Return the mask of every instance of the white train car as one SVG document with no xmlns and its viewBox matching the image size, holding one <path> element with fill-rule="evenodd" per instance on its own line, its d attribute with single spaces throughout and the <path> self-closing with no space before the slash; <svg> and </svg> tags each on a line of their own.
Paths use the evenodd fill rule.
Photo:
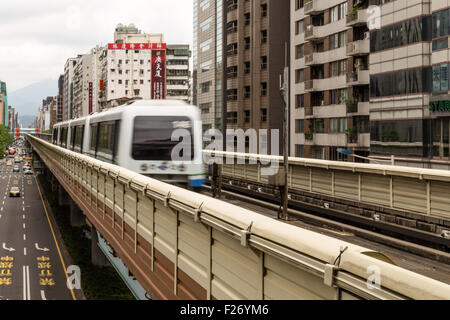
<svg viewBox="0 0 450 320">
<path fill-rule="evenodd" d="M 170 183 L 181 183 L 188 184 L 192 187 L 202 187 L 205 179 L 202 155 L 202 125 L 198 108 L 181 101 L 159 100 L 140 100 L 127 105 L 114 108 L 82 118 L 55 124 L 53 135 L 53 143 L 70 150 L 88 155 L 97 159 L 118 165 L 139 173 Z"/>
</svg>

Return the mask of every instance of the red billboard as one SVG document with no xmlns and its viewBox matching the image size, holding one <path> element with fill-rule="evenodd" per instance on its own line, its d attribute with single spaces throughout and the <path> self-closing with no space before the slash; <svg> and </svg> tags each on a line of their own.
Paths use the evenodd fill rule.
<svg viewBox="0 0 450 320">
<path fill-rule="evenodd" d="M 108 49 L 111 50 L 165 50 L 166 48 L 166 43 L 109 43 L 108 45 Z"/>
<path fill-rule="evenodd" d="M 151 99 L 165 99 L 166 97 L 166 50 L 152 50 L 152 70 L 151 93 Z"/>
</svg>

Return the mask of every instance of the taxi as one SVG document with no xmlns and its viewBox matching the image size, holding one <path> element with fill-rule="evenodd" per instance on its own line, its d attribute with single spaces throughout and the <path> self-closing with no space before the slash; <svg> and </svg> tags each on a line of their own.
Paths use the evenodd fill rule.
<svg viewBox="0 0 450 320">
<path fill-rule="evenodd" d="M 15 186 L 11 188 L 9 194 L 10 197 L 20 197 L 21 193 L 20 188 Z"/>
</svg>

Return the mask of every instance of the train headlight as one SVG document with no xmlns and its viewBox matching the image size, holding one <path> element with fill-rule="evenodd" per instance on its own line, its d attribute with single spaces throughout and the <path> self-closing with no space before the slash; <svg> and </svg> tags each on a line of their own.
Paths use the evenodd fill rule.
<svg viewBox="0 0 450 320">
<path fill-rule="evenodd" d="M 153 163 L 150 167 L 150 169 L 154 170 L 156 167 L 155 163 L 154 165 Z"/>
<path fill-rule="evenodd" d="M 148 169 L 148 168 L 147 164 L 142 164 L 140 168 L 142 171 L 147 171 Z"/>
<path fill-rule="evenodd" d="M 170 166 L 171 170 L 176 170 L 177 166 L 176 168 L 176 165 L 172 165 Z"/>
<path fill-rule="evenodd" d="M 184 172 L 186 169 L 186 167 L 182 164 L 178 166 L 178 170 L 182 172 Z"/>
</svg>

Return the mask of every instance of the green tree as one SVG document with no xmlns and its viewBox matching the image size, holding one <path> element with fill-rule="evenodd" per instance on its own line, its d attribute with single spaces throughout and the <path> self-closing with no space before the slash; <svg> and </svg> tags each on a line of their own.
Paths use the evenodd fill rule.
<svg viewBox="0 0 450 320">
<path fill-rule="evenodd" d="M 9 129 L 3 125 L 0 125 L 0 159 L 6 158 L 7 152 L 6 148 L 14 141 L 14 135 L 9 133 Z"/>
</svg>

